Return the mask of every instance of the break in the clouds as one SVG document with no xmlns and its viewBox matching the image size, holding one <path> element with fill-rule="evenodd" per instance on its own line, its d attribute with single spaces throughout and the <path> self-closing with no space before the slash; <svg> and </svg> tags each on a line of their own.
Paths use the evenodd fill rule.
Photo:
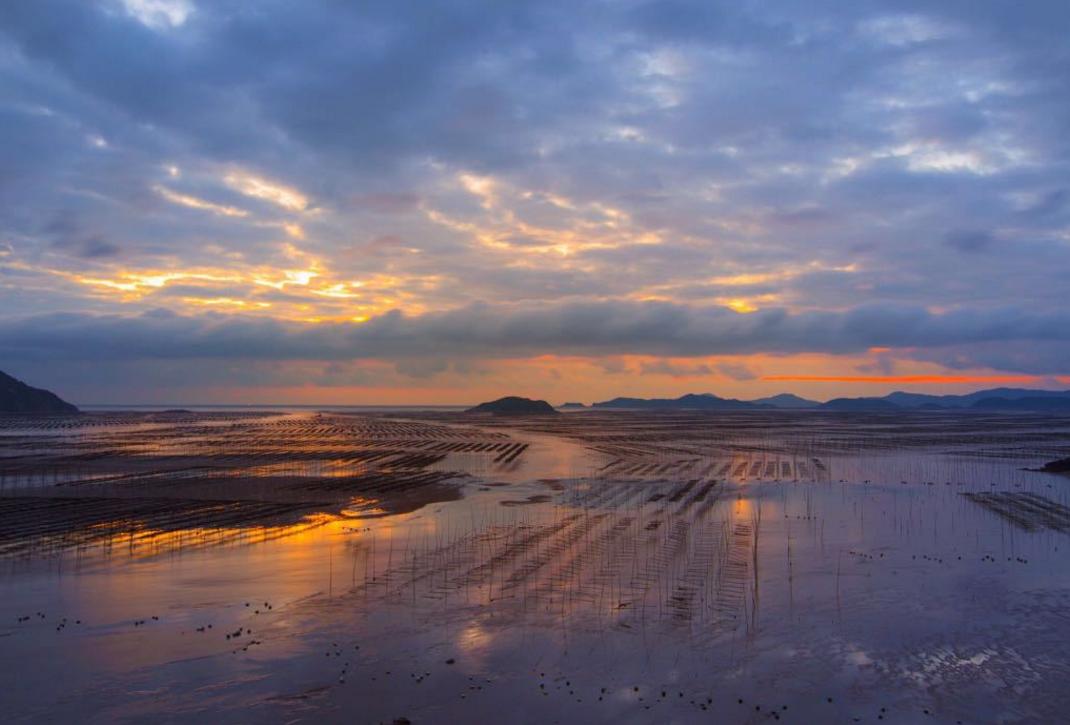
<svg viewBox="0 0 1070 725">
<path fill-rule="evenodd" d="M 264 400 L 286 380 L 382 392 L 417 386 L 428 399 L 469 399 L 462 389 L 512 392 L 518 364 L 545 371 L 547 389 L 571 398 L 588 389 L 584 370 L 599 368 L 627 393 L 658 393 L 675 383 L 738 394 L 771 392 L 765 376 L 873 374 L 1066 375 L 1070 344 L 1065 282 L 1070 276 L 1070 22 L 1063 2 L 575 2 L 211 2 L 192 0 L 40 0 L 0 4 L 0 367 L 25 374 L 73 359 L 79 371 L 68 392 L 84 400 L 117 375 L 143 399 L 183 360 L 182 390 L 226 382 Z"/>
</svg>

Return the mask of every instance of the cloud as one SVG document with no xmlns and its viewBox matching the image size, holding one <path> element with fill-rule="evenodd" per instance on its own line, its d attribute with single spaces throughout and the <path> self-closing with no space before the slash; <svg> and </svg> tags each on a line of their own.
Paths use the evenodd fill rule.
<svg viewBox="0 0 1070 725">
<path fill-rule="evenodd" d="M 0 344 L 6 356 L 99 359 L 384 360 L 436 380 L 477 359 L 554 353 L 590 356 L 633 374 L 621 356 L 641 354 L 660 359 L 815 351 L 849 356 L 877 346 L 953 369 L 982 364 L 1005 370 L 1062 372 L 1070 216 L 1070 64 L 1064 51 L 1070 24 L 1064 2 L 827 3 L 781 0 L 755 5 L 684 0 L 614 3 L 452 1 L 268 4 L 179 0 L 41 0 L 0 3 L 0 291 Z M 755 367 L 743 359 L 732 369 L 711 366 L 712 373 L 744 382 Z M 277 287 L 289 274 L 314 273 L 309 284 Z M 449 371 L 437 373 L 423 358 L 448 361 Z M 223 308 L 260 315 L 228 317 Z M 871 364 L 890 370 L 890 355 Z"/>
<path fill-rule="evenodd" d="M 415 378 L 429 378 L 446 371 L 449 367 L 449 363 L 444 360 L 436 358 L 409 358 L 400 360 L 396 365 L 397 372 L 403 375 Z"/>
<path fill-rule="evenodd" d="M 749 381 L 757 378 L 758 374 L 749 366 L 744 364 L 721 363 L 716 366 L 719 372 L 727 377 L 737 381 Z"/>
<path fill-rule="evenodd" d="M 154 189 L 164 198 L 173 203 L 192 208 L 209 211 L 220 215 L 234 217 L 248 217 L 248 212 L 239 208 L 217 204 L 192 196 L 179 193 L 162 186 L 158 186 Z"/>
<path fill-rule="evenodd" d="M 990 248 L 993 242 L 993 238 L 990 232 L 974 230 L 960 230 L 947 233 L 943 240 L 945 244 L 961 252 L 972 253 L 982 252 Z"/>
<path fill-rule="evenodd" d="M 51 247 L 55 249 L 82 259 L 93 260 L 114 257 L 122 253 L 121 247 L 109 241 L 102 235 L 85 226 L 75 213 L 69 210 L 65 210 L 58 213 L 44 226 L 43 231 L 51 237 Z"/>
<path fill-rule="evenodd" d="M 457 310 L 413 316 L 394 311 L 359 324 L 327 323 L 316 325 L 221 315 L 184 316 L 160 310 L 134 317 L 52 314 L 0 322 L 0 354 L 21 359 L 66 357 L 75 360 L 214 358 L 277 360 L 401 360 L 400 369 L 409 374 L 428 374 L 444 369 L 443 358 L 502 359 L 552 355 L 603 357 L 626 355 L 689 357 L 807 353 L 856 354 L 880 345 L 919 351 L 917 356 L 933 360 L 956 348 L 962 357 L 944 360 L 948 365 L 965 366 L 991 357 L 992 345 L 1043 344 L 1070 351 L 1070 312 L 1031 313 L 1012 307 L 932 313 L 920 307 L 873 305 L 842 312 L 790 312 L 778 308 L 743 315 L 725 307 L 615 301 L 566 301 L 547 304 L 471 305 Z M 1065 373 L 1065 359 L 1051 358 L 1030 373 Z M 746 367 L 728 367 L 719 371 L 742 380 L 751 374 Z M 1033 369 L 1020 356 L 1007 370 Z M 648 372 L 677 370 L 655 364 Z"/>
<path fill-rule="evenodd" d="M 185 0 L 121 0 L 125 10 L 132 16 L 149 27 L 156 29 L 163 29 L 181 26 L 187 19 L 194 9 L 193 5 Z"/>
<path fill-rule="evenodd" d="M 715 371 L 709 365 L 702 363 L 691 365 L 684 365 L 663 359 L 640 363 L 639 372 L 644 375 L 663 375 L 678 378 L 689 378 L 712 375 Z"/>
<path fill-rule="evenodd" d="M 52 246 L 72 253 L 76 256 L 86 259 L 97 259 L 115 257 L 122 252 L 120 247 L 108 241 L 100 235 L 92 235 L 81 239 L 64 238 L 54 242 Z"/>
</svg>

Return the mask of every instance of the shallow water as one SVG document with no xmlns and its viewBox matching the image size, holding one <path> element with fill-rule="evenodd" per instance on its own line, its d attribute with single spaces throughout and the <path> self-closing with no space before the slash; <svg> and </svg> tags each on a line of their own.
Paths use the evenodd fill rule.
<svg viewBox="0 0 1070 725">
<path fill-rule="evenodd" d="M 1022 470 L 1070 453 L 1070 419 L 1050 416 L 912 415 L 578 413 L 549 420 L 472 419 L 455 413 L 297 413 L 275 415 L 194 413 L 170 421 L 145 412 L 68 424 L 9 423 L 0 436 L 0 660 L 16 685 L 0 690 L 6 721 L 324 722 L 493 722 L 505 718 L 518 722 L 792 722 L 1059 723 L 1070 656 L 1070 478 Z M 57 535 L 45 517 L 69 527 Z"/>
</svg>

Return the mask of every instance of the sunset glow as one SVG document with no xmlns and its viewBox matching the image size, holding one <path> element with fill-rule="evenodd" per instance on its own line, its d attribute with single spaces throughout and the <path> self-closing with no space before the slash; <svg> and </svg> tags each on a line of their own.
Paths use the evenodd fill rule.
<svg viewBox="0 0 1070 725">
<path fill-rule="evenodd" d="M 1070 648 L 1070 16 L 1068 1 L 558 0 L 0 0 L 0 662 L 12 675 L 0 690 L 0 721 L 15 723 L 582 723 L 592 725 L 832 723 L 1064 723 Z"/>
<path fill-rule="evenodd" d="M 59 11 L 9 11 L 0 27 L 6 92 L 1 123 L 12 150 L 0 204 L 0 332 L 6 369 L 40 374 L 73 399 L 200 399 L 226 381 L 232 400 L 268 403 L 308 384 L 349 404 L 425 395 L 427 403 L 465 402 L 512 391 L 548 354 L 561 361 L 539 378 L 543 396 L 658 395 L 692 391 L 747 398 L 787 390 L 829 398 L 843 392 L 914 385 L 958 391 L 991 384 L 1067 386 L 1070 319 L 1064 288 L 1070 273 L 1062 88 L 1035 42 L 999 37 L 1006 24 L 995 15 L 944 10 L 814 13 L 790 2 L 764 15 L 733 8 L 707 34 L 624 7 L 605 11 L 484 8 L 478 14 L 443 15 L 467 26 L 429 47 L 408 12 L 366 8 L 343 20 L 325 6 L 247 14 L 194 2 L 83 2 L 61 27 Z M 307 42 L 279 48 L 275 27 L 300 27 Z M 256 381 L 234 378 L 237 369 L 256 370 Z M 350 40 L 367 32 L 374 52 Z M 169 348 L 166 363 L 146 351 Z"/>
</svg>

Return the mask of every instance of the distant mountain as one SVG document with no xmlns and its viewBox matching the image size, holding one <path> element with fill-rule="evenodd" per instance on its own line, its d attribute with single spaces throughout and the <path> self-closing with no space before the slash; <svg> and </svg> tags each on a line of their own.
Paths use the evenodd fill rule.
<svg viewBox="0 0 1070 725">
<path fill-rule="evenodd" d="M 769 405 L 777 408 L 794 409 L 815 408 L 821 405 L 819 402 L 802 398 L 793 394 L 785 393 L 763 398 L 756 399 L 750 402 L 760 405 Z"/>
<path fill-rule="evenodd" d="M 52 392 L 32 387 L 0 371 L 0 413 L 63 414 L 78 413 L 78 408 L 64 401 Z"/>
<path fill-rule="evenodd" d="M 587 407 L 585 404 L 577 402 L 567 402 L 557 407 L 563 409 L 583 409 Z"/>
<path fill-rule="evenodd" d="M 545 401 L 513 396 L 508 396 L 497 400 L 483 403 L 467 410 L 466 413 L 482 413 L 498 415 L 559 415 L 558 411 Z"/>
<path fill-rule="evenodd" d="M 901 406 L 882 398 L 838 398 L 827 401 L 819 406 L 819 410 L 848 411 L 889 411 L 902 410 Z"/>
<path fill-rule="evenodd" d="M 962 395 L 932 395 L 902 392 L 896 392 L 886 395 L 883 399 L 905 408 L 920 408 L 927 405 L 931 410 L 934 405 L 943 408 L 967 408 L 986 398 L 999 398 L 1009 400 L 1019 400 L 1029 398 L 1065 398 L 1070 399 L 1070 391 L 1058 391 L 1012 388 L 995 388 Z"/>
<path fill-rule="evenodd" d="M 620 397 L 607 401 L 594 403 L 589 407 L 599 409 L 622 409 L 749 410 L 800 409 L 858 411 L 883 411 L 906 410 L 928 411 L 976 409 L 981 410 L 1070 410 L 1070 391 L 1056 391 L 1009 388 L 998 388 L 961 395 L 932 395 L 897 391 L 882 397 L 838 398 L 822 403 L 786 393 L 749 401 L 719 397 L 709 393 L 684 395 L 676 399 Z M 587 407 L 577 403 L 567 403 L 561 408 L 574 408 Z"/>
<path fill-rule="evenodd" d="M 976 401 L 970 406 L 970 410 L 995 410 L 1000 411 L 1004 410 L 1021 411 L 1061 411 L 1070 412 L 1070 397 L 1043 396 L 1029 396 L 1016 399 L 997 397 L 987 397 Z"/>
<path fill-rule="evenodd" d="M 767 409 L 773 406 L 732 399 L 722 398 L 708 394 L 688 394 L 675 399 L 649 399 L 620 397 L 607 401 L 592 404 L 592 408 L 607 409 L 677 409 L 700 410 L 730 410 Z"/>
<path fill-rule="evenodd" d="M 955 395 L 933 395 L 903 392 L 898 391 L 885 395 L 882 399 L 904 408 L 916 408 L 927 407 L 931 409 L 951 407 L 967 407 L 969 403 L 960 401 L 963 396 Z"/>
</svg>

